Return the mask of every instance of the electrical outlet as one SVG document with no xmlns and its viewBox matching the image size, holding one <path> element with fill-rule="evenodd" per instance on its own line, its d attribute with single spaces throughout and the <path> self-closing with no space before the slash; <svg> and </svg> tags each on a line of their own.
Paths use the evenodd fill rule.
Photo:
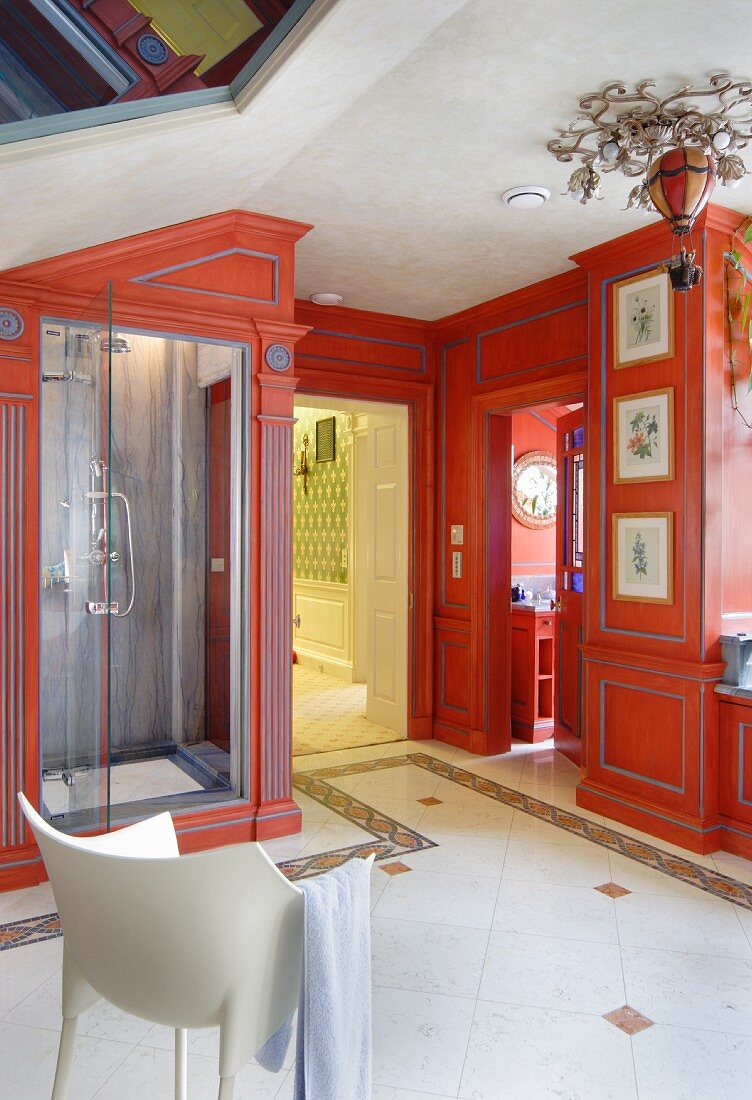
<svg viewBox="0 0 752 1100">
<path fill-rule="evenodd" d="M 452 554 L 452 579 L 460 579 L 462 576 L 462 551 L 454 551 Z"/>
</svg>

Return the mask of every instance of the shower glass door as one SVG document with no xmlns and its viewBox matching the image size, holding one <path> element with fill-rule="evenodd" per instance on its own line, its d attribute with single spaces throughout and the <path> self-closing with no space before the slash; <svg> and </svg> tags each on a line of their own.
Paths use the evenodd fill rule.
<svg viewBox="0 0 752 1100">
<path fill-rule="evenodd" d="M 40 722 L 42 737 L 42 813 L 65 831 L 107 827 L 109 770 L 109 554 L 110 504 L 107 473 L 110 461 L 109 373 L 111 337 L 111 289 L 108 283 L 76 320 L 43 319 L 41 330 L 41 375 L 40 646 Z"/>
<path fill-rule="evenodd" d="M 40 697 L 43 814 L 62 830 L 104 829 L 163 810 L 190 811 L 247 795 L 248 674 L 246 585 L 249 537 L 247 528 L 249 359 L 243 346 L 113 325 L 109 285 L 76 321 L 49 319 L 42 323 L 42 395 Z"/>
</svg>

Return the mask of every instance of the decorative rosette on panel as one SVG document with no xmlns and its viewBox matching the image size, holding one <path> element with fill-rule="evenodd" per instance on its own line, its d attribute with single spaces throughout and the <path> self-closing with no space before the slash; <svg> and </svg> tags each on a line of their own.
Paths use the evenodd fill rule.
<svg viewBox="0 0 752 1100">
<path fill-rule="evenodd" d="M 717 73 L 703 86 L 685 85 L 660 99 L 654 92 L 655 81 L 643 80 L 632 90 L 621 81 L 606 85 L 601 92 L 585 95 L 579 102 L 580 112 L 567 130 L 548 143 L 548 148 L 561 162 L 581 161 L 568 180 L 567 193 L 583 204 L 601 197 L 601 174 L 617 171 L 638 180 L 628 196 L 627 206 L 645 213 L 658 212 L 671 227 L 674 238 L 673 255 L 666 265 L 674 291 L 688 291 L 699 283 L 703 271 L 696 263 L 691 234 L 694 222 L 709 200 L 718 179 L 728 189 L 737 186 L 747 171 L 740 155 L 752 137 L 752 82 Z"/>
</svg>

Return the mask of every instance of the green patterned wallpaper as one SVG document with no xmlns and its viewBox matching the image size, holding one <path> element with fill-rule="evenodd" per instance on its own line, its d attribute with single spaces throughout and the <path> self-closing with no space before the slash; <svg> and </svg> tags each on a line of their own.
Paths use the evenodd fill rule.
<svg viewBox="0 0 752 1100">
<path fill-rule="evenodd" d="M 322 581 L 347 583 L 347 570 L 342 563 L 342 552 L 348 548 L 348 485 L 350 448 L 345 445 L 346 415 L 331 410 L 296 407 L 295 416 L 299 419 L 294 428 L 294 465 L 298 467 L 303 437 L 307 432 L 309 437 L 308 460 L 308 492 L 304 495 L 302 477 L 294 477 L 293 502 L 293 568 L 295 578 Z M 334 462 L 316 463 L 316 420 L 336 416 L 336 456 Z"/>
</svg>

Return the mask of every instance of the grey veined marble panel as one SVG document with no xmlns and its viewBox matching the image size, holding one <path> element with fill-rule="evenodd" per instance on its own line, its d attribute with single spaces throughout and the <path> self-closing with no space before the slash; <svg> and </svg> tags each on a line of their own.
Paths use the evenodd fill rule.
<svg viewBox="0 0 752 1100">
<path fill-rule="evenodd" d="M 133 561 L 129 555 L 125 509 L 120 499 L 113 496 L 107 548 L 118 553 L 119 561 L 111 567 L 111 597 L 125 610 L 135 581 L 136 597 L 130 616 L 110 619 L 110 740 L 114 751 L 144 748 L 173 740 L 182 743 L 205 739 L 205 644 L 207 432 L 206 390 L 198 387 L 196 344 L 128 333 L 131 353 L 111 356 L 111 489 L 127 495 L 132 517 Z M 91 361 L 80 359 L 74 381 L 49 381 L 43 388 L 42 425 L 42 518 L 41 553 L 43 568 L 42 615 L 42 717 L 44 768 L 92 762 L 100 748 L 102 732 L 102 687 L 106 671 L 106 619 L 85 614 L 86 600 L 104 599 L 103 569 L 84 560 L 92 539 L 91 503 L 83 494 L 102 483 L 91 482 L 90 458 L 106 456 L 106 439 L 101 426 L 102 390 L 98 377 L 100 356 L 94 342 Z M 43 370 L 63 371 L 71 355 L 70 333 L 65 356 L 65 337 L 45 337 Z M 102 523 L 101 505 L 94 525 Z"/>
</svg>

